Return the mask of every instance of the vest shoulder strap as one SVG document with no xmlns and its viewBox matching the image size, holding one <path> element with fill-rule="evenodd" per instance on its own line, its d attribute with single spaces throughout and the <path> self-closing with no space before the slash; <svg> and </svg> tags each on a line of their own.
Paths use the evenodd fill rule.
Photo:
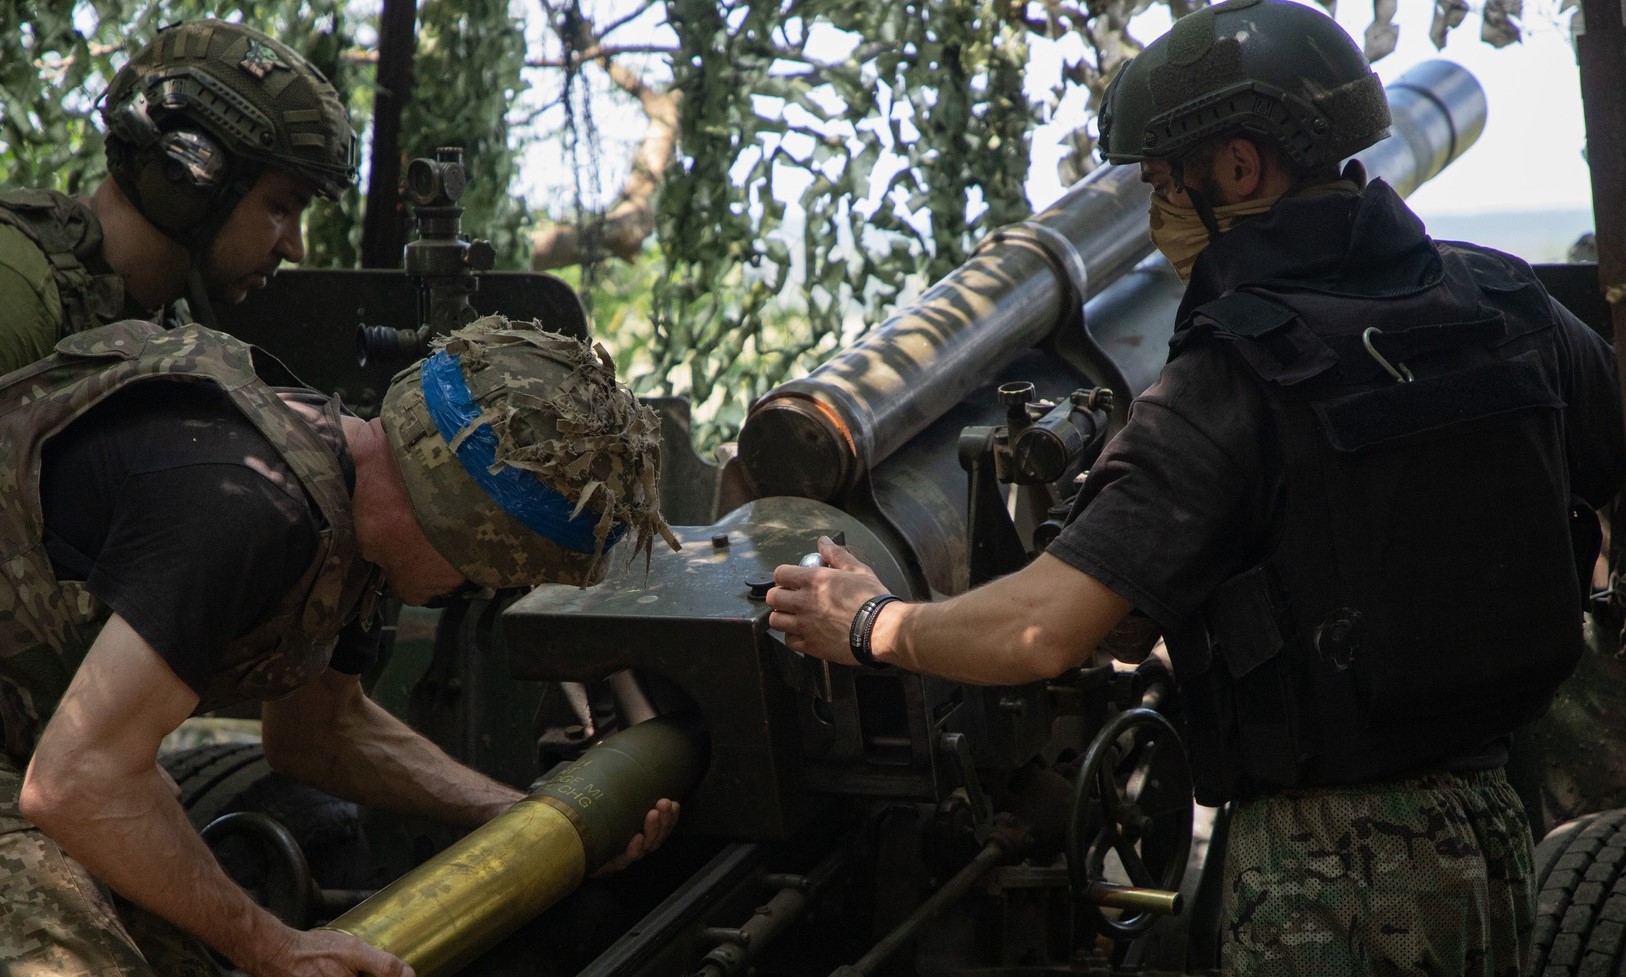
<svg viewBox="0 0 1626 977">
<path fill-rule="evenodd" d="M 69 335 L 118 319 L 126 302 L 122 281 L 117 274 L 92 272 L 86 263 L 95 262 L 101 252 L 103 237 L 99 220 L 88 206 L 55 191 L 24 189 L 0 193 L 0 221 L 21 231 L 49 258 L 62 305 L 63 321 L 61 335 Z"/>
</svg>

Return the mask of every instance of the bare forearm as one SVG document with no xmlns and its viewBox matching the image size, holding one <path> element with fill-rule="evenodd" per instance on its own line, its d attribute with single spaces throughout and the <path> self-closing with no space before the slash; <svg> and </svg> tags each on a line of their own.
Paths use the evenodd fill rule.
<svg viewBox="0 0 1626 977">
<path fill-rule="evenodd" d="M 1085 661 L 1098 643 L 1130 609 L 1130 603 L 1089 575 L 1043 553 L 1024 569 L 944 602 L 929 604 L 888 603 L 881 607 L 870 632 L 870 652 L 877 661 L 974 684 L 1011 685 L 1052 677 Z M 864 602 L 885 591 L 871 571 L 842 548 L 821 537 L 820 552 L 826 567 L 780 566 L 775 571 L 775 585 L 769 592 L 770 626 L 781 630 L 790 649 L 837 663 L 853 664 L 849 632 Z"/>
<path fill-rule="evenodd" d="M 281 954 L 294 932 L 252 901 L 223 871 L 198 835 L 155 766 L 134 774 L 111 769 L 92 755 L 76 759 L 73 775 L 44 778 L 31 776 L 24 792 L 24 811 L 42 830 L 96 877 L 124 897 L 200 938 L 244 969 L 254 973 Z"/>
<path fill-rule="evenodd" d="M 877 661 L 972 684 L 1011 685 L 1050 678 L 1085 661 L 1093 648 L 1087 637 L 1076 633 L 1061 634 L 1044 626 L 1035 595 L 998 580 L 989 585 L 947 601 L 923 604 L 892 604 L 883 608 L 872 635 L 872 650 Z"/>
<path fill-rule="evenodd" d="M 267 756 L 278 770 L 298 780 L 341 797 L 382 810 L 425 817 L 449 824 L 473 827 L 484 823 L 524 796 L 523 792 L 499 783 L 463 765 L 371 701 L 360 698 L 353 711 L 343 712 L 321 746 L 278 739 L 275 732 L 267 730 Z"/>
</svg>

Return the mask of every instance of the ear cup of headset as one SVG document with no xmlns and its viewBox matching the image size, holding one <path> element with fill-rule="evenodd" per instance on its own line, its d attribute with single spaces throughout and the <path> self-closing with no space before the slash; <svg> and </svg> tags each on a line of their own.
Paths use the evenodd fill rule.
<svg viewBox="0 0 1626 977">
<path fill-rule="evenodd" d="M 212 136 L 195 128 L 160 129 L 149 114 L 147 98 L 139 90 L 108 114 L 109 135 L 129 146 L 127 179 L 136 196 L 135 205 L 150 222 L 172 236 L 183 237 L 200 228 L 210 216 L 213 206 L 223 198 L 231 182 L 231 159 Z"/>
</svg>

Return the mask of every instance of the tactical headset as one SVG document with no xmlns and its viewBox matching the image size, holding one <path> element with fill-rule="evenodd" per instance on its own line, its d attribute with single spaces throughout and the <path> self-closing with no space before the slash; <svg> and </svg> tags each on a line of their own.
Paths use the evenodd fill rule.
<svg viewBox="0 0 1626 977">
<path fill-rule="evenodd" d="M 334 200 L 355 181 L 356 139 L 341 101 L 324 76 L 294 51 L 263 33 L 241 25 L 212 20 L 166 27 L 118 72 L 103 97 L 102 114 L 108 129 L 107 151 L 110 171 L 122 190 L 151 223 L 196 252 L 206 246 L 269 165 L 311 180 L 318 194 Z"/>
<path fill-rule="evenodd" d="M 128 197 L 152 224 L 186 244 L 199 237 L 211 237 L 258 177 L 263 167 L 245 158 L 233 157 L 205 129 L 185 124 L 165 130 L 152 120 L 147 94 L 133 89 L 120 105 L 110 107 L 104 114 L 109 130 L 108 152 L 111 171 Z"/>
</svg>

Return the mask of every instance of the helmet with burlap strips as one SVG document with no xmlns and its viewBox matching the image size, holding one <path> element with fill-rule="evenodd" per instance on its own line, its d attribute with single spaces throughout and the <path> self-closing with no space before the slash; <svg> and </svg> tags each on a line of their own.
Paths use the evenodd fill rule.
<svg viewBox="0 0 1626 977">
<path fill-rule="evenodd" d="M 109 169 L 120 187 L 150 221 L 172 235 L 184 237 L 201 229 L 216 230 L 266 167 L 282 170 L 309 181 L 316 193 L 335 200 L 356 181 L 357 139 L 338 93 L 318 69 L 282 42 L 251 28 L 214 19 L 168 26 L 117 71 L 100 103 L 107 129 Z"/>
<path fill-rule="evenodd" d="M 433 547 L 473 583 L 496 588 L 565 583 L 587 586 L 604 578 L 606 551 L 629 531 L 635 538 L 635 551 L 648 551 L 656 534 L 678 547 L 658 508 L 660 452 L 659 418 L 616 380 L 613 366 L 600 347 L 523 322 L 489 315 L 451 333 L 430 356 L 395 376 L 384 398 L 380 414 L 418 522 Z"/>
<path fill-rule="evenodd" d="M 1100 151 L 1106 162 L 1177 161 L 1216 137 L 1243 131 L 1274 143 L 1292 163 L 1307 171 L 1329 166 L 1387 137 L 1390 117 L 1385 91 L 1360 49 L 1338 24 L 1322 12 L 1289 0 L 1231 0 L 1189 13 L 1127 64 L 1110 83 L 1099 115 Z"/>
</svg>

